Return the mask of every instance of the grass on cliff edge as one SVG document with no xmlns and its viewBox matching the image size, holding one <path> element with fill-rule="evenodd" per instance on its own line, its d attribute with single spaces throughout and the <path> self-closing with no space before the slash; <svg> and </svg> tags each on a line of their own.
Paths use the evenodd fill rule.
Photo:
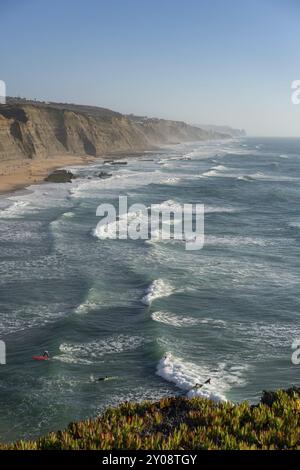
<svg viewBox="0 0 300 470">
<path fill-rule="evenodd" d="M 34 441 L 20 441 L 13 444 L 0 445 L 0 449 L 43 450 L 56 449 L 63 450 L 86 449 L 99 450 L 122 449 L 172 450 L 231 449 L 300 449 L 300 394 L 293 390 L 265 393 L 260 404 L 253 407 L 246 402 L 236 405 L 229 403 L 217 403 L 201 398 L 165 398 L 156 403 L 145 402 L 141 403 L 125 403 L 114 409 L 109 409 L 100 417 L 77 423 L 71 423 L 66 430 L 51 433 Z"/>
</svg>

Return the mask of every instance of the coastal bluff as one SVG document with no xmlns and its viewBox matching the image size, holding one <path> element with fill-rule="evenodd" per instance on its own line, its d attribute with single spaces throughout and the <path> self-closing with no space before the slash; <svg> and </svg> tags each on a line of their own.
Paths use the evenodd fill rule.
<svg viewBox="0 0 300 470">
<path fill-rule="evenodd" d="M 6 161 L 20 161 L 37 159 L 42 160 L 60 156 L 80 156 L 97 157 L 109 153 L 142 151 L 166 144 L 174 144 L 183 142 L 225 138 L 230 136 L 226 134 L 189 125 L 183 122 L 121 114 L 117 112 L 98 107 L 60 103 L 48 103 L 22 99 L 8 98 L 7 103 L 0 106 L 0 163 Z"/>
</svg>

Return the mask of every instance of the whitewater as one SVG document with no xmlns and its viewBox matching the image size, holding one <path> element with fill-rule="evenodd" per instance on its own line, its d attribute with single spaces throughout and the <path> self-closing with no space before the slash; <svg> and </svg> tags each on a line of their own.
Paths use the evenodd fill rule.
<svg viewBox="0 0 300 470">
<path fill-rule="evenodd" d="M 218 401 L 257 401 L 264 389 L 285 388 L 297 383 L 298 369 L 291 361 L 293 340 L 300 338 L 299 316 L 300 250 L 300 139 L 243 138 L 231 140 L 178 144 L 147 152 L 147 161 L 140 156 L 126 158 L 127 165 L 107 165 L 101 159 L 90 166 L 69 168 L 78 177 L 70 184 L 39 184 L 0 198 L 0 337 L 7 345 L 7 364 L 1 367 L 1 400 L 0 437 L 2 441 L 36 437 L 52 430 L 63 429 L 69 422 L 95 416 L 107 408 L 126 400 L 155 400 L 164 396 L 201 396 Z M 136 203 L 158 210 L 168 208 L 176 211 L 184 204 L 204 204 L 205 238 L 203 249 L 191 252 L 186 250 L 184 241 L 162 239 L 154 234 L 151 240 L 103 239 L 98 228 L 97 207 L 104 202 L 117 205 L 119 196 L 128 196 L 128 207 Z M 46 349 L 52 358 L 43 364 L 32 361 L 32 356 L 41 354 Z M 143 214 L 137 211 L 129 214 L 129 219 L 144 223 Z M 112 177 L 104 179 L 98 177 L 100 171 L 109 171 Z M 114 379 L 100 383 L 95 379 L 108 375 Z M 119 222 L 122 233 L 126 233 L 126 225 L 122 217 Z M 115 233 L 115 225 L 109 225 L 106 233 Z M 201 388 L 195 386 L 209 379 L 210 383 Z"/>
</svg>

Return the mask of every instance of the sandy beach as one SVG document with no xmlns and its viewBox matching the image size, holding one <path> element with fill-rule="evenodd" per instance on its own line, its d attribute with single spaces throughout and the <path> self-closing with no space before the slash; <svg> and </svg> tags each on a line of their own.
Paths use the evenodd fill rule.
<svg viewBox="0 0 300 470">
<path fill-rule="evenodd" d="M 0 194 L 1 194 L 24 188 L 32 184 L 42 182 L 46 176 L 54 170 L 60 168 L 73 165 L 83 165 L 94 162 L 97 159 L 85 156 L 74 156 L 58 155 L 47 159 L 19 160 L 0 161 Z"/>
</svg>

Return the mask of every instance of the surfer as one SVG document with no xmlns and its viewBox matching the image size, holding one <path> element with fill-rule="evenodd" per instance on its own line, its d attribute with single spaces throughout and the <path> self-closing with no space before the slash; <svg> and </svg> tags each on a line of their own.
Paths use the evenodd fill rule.
<svg viewBox="0 0 300 470">
<path fill-rule="evenodd" d="M 50 357 L 49 353 L 46 349 L 46 351 L 44 351 L 43 356 L 45 358 L 49 359 Z"/>
<path fill-rule="evenodd" d="M 108 380 L 110 378 L 107 376 L 103 377 L 100 377 L 95 381 L 99 382 Z"/>
<path fill-rule="evenodd" d="M 201 384 L 197 383 L 190 389 L 190 391 L 195 389 L 196 390 L 200 389 L 201 388 L 205 385 L 211 384 L 211 378 L 207 379 L 204 383 Z"/>
</svg>

